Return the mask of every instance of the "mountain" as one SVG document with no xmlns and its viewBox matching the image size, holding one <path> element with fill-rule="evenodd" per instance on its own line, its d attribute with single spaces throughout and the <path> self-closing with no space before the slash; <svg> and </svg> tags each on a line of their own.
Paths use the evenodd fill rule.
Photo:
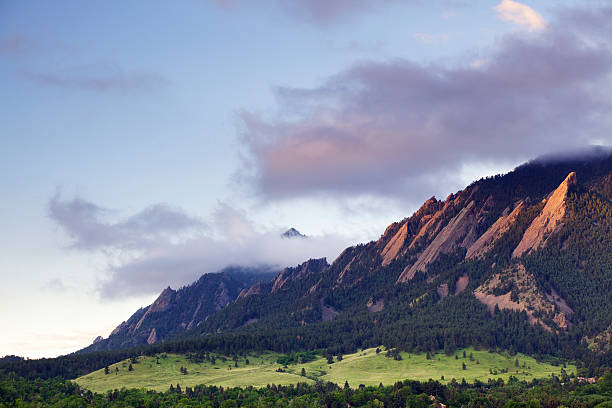
<svg viewBox="0 0 612 408">
<path fill-rule="evenodd" d="M 166 324 L 174 328 L 170 332 L 183 339 L 171 350 L 210 349 L 220 348 L 226 352 L 248 349 L 281 351 L 324 348 L 333 354 L 382 344 L 407 350 L 451 350 L 460 346 L 498 347 L 533 354 L 563 355 L 570 358 L 583 358 L 588 349 L 600 353 L 608 350 L 612 320 L 612 154 L 609 150 L 595 149 L 572 156 L 539 158 L 518 167 L 510 173 L 481 179 L 441 201 L 432 196 L 411 216 L 389 225 L 378 240 L 347 248 L 329 265 L 325 259 L 311 259 L 297 266 L 284 269 L 274 279 L 255 282 L 225 298 L 224 307 L 218 308 L 211 306 L 192 323 L 193 310 L 183 314 L 181 307 L 169 308 L 178 292 L 162 293 L 149 314 L 163 313 L 165 321 L 138 325 L 149 309 L 142 309 L 120 327 L 119 332 L 133 337 L 136 332 L 140 343 L 152 336 L 158 339 Z M 109 349 L 123 347 L 131 342 L 112 341 L 103 343 Z"/>
<path fill-rule="evenodd" d="M 297 230 L 294 228 L 290 228 L 282 234 L 281 233 L 281 237 L 286 239 L 299 238 L 307 238 L 307 236 L 301 233 Z"/>
<path fill-rule="evenodd" d="M 245 332 L 253 334 L 260 330 L 285 330 L 295 327 L 304 347 L 341 347 L 344 340 L 322 341 L 336 326 L 349 331 L 347 343 L 377 345 L 389 334 L 388 343 L 403 347 L 442 348 L 446 343 L 467 345 L 472 344 L 520 348 L 525 352 L 558 352 L 559 338 L 585 340 L 607 338 L 605 334 L 612 323 L 612 188 L 612 154 L 606 150 L 595 150 L 578 156 L 541 158 L 520 166 L 508 174 L 481 179 L 443 200 L 431 197 L 411 216 L 388 226 L 378 240 L 345 249 L 329 266 L 311 267 L 312 261 L 285 271 L 272 283 L 249 290 L 233 304 L 213 315 L 197 329 L 198 333 Z"/>
<path fill-rule="evenodd" d="M 128 320 L 123 322 L 112 331 L 107 339 L 97 338 L 92 345 L 81 351 L 84 352 L 124 348 L 146 344 L 153 344 L 159 341 L 185 332 L 197 327 L 209 316 L 221 310 L 236 300 L 240 294 L 258 282 L 268 281 L 277 274 L 268 268 L 253 268 L 229 267 L 220 272 L 205 274 L 192 284 L 173 291 L 170 287 L 163 290 L 156 300 L 150 305 L 136 311 Z"/>
</svg>

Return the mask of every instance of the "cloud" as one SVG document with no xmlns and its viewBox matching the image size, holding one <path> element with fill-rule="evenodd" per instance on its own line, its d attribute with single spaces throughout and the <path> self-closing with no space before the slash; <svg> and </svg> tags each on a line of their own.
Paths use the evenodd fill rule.
<svg viewBox="0 0 612 408">
<path fill-rule="evenodd" d="M 207 236 L 194 239 L 178 244 L 159 247 L 121 264 L 110 267 L 110 279 L 101 284 L 101 295 L 106 298 L 114 298 L 129 295 L 157 293 L 167 285 L 175 287 L 191 283 L 203 274 L 218 271 L 227 266 L 236 266 L 255 267 L 260 266 L 281 268 L 296 265 L 310 258 L 326 256 L 330 262 L 351 242 L 345 238 L 338 236 L 328 236 L 310 237 L 304 240 L 280 239 L 281 229 L 256 234 L 242 241 L 235 241 L 226 238 L 217 239 Z"/>
<path fill-rule="evenodd" d="M 141 249 L 157 245 L 161 242 L 167 242 L 175 238 L 196 232 L 200 232 L 207 227 L 202 220 L 188 215 L 181 210 L 165 204 L 156 204 L 122 220 L 116 221 L 108 220 L 114 212 L 78 197 L 70 200 L 63 200 L 57 193 L 48 203 L 48 215 L 53 220 L 65 231 L 72 241 L 71 246 L 76 249 L 91 251 L 103 249 Z"/>
<path fill-rule="evenodd" d="M 518 25 L 530 31 L 537 31 L 544 30 L 547 26 L 547 24 L 540 14 L 530 7 L 524 4 L 511 0 L 502 0 L 501 3 L 494 7 L 500 18 L 504 20 Z"/>
<path fill-rule="evenodd" d="M 335 257 L 352 242 L 345 237 L 331 235 L 310 237 L 304 240 L 289 240 L 280 238 L 286 227 L 266 228 L 252 222 L 245 213 L 221 201 L 213 213 L 209 224 L 205 224 L 198 218 L 166 205 L 153 205 L 133 215 L 118 221 L 107 221 L 114 212 L 80 198 L 62 200 L 56 195 L 48 204 L 50 216 L 70 237 L 73 248 L 89 252 L 98 250 L 106 257 L 108 264 L 106 277 L 100 280 L 99 293 L 106 299 L 157 293 L 166 286 L 178 287 L 193 282 L 204 273 L 215 272 L 227 266 L 262 266 L 279 268 L 300 263 L 312 257 Z M 49 288 L 59 289 L 60 280 L 47 283 Z"/>
<path fill-rule="evenodd" d="M 50 280 L 49 280 L 42 285 L 40 289 L 51 291 L 62 292 L 66 291 L 68 287 L 67 286 L 62 279 L 58 278 L 54 278 Z"/>
<path fill-rule="evenodd" d="M 0 39 L 0 55 L 4 55 L 21 56 L 29 53 L 37 49 L 38 47 L 32 39 L 22 35 L 14 35 L 12 36 L 8 36 Z"/>
<path fill-rule="evenodd" d="M 610 75 L 612 71 L 611 39 L 607 34 L 612 20 L 612 11 L 602 8 L 601 29 L 596 30 L 571 20 L 572 12 L 565 13 L 547 30 L 531 36 L 514 33 L 500 40 L 478 60 L 487 62 L 470 65 L 474 58 L 471 54 L 464 65 L 451 66 L 441 63 L 423 65 L 406 59 L 359 63 L 331 77 L 315 88 L 277 88 L 278 112 L 264 117 L 254 112 L 243 111 L 241 135 L 246 146 L 243 180 L 251 180 L 267 199 L 284 199 L 321 193 L 341 195 L 383 194 L 388 196 L 401 197 L 439 193 L 449 186 L 457 186 L 462 168 L 473 163 L 518 162 L 539 154 L 603 141 L 608 144 L 612 141 Z"/>
<path fill-rule="evenodd" d="M 292 16 L 316 25 L 326 25 L 337 22 L 345 18 L 361 13 L 363 13 L 387 6 L 394 3 L 401 3 L 397 0 L 295 0 L 291 1 L 275 0 L 263 0 L 257 3 L 257 7 L 260 8 L 270 5 L 280 8 Z M 223 9 L 228 10 L 233 9 L 243 4 L 248 4 L 248 2 L 239 0 L 209 0 L 212 4 Z M 417 2 L 420 0 L 411 0 L 411 2 Z"/>
<path fill-rule="evenodd" d="M 291 11 L 295 14 L 311 22 L 319 24 L 327 24 L 338 20 L 342 18 L 359 12 L 363 12 L 385 3 L 391 3 L 392 0 L 383 1 L 379 0 L 301 0 L 287 3 L 291 5 Z"/>
<path fill-rule="evenodd" d="M 163 76 L 156 74 L 144 72 L 127 72 L 116 67 L 105 64 L 94 64 L 61 71 L 62 72 L 36 72 L 28 70 L 20 70 L 19 73 L 23 78 L 40 85 L 54 87 L 69 90 L 79 90 L 99 92 L 119 91 L 124 92 L 134 91 L 138 92 L 154 90 L 167 84 L 168 80 Z"/>
<path fill-rule="evenodd" d="M 447 34 L 441 34 L 439 35 L 423 33 L 416 33 L 412 36 L 422 42 L 426 44 L 444 43 L 442 44 L 448 43 L 449 37 Z"/>
</svg>

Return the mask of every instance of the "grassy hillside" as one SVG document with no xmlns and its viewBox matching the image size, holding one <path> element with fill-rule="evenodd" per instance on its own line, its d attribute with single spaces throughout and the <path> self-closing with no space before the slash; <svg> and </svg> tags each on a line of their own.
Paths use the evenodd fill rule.
<svg viewBox="0 0 612 408">
<path fill-rule="evenodd" d="M 471 349 L 457 350 L 456 355 L 447 356 L 443 353 L 433 354 L 427 359 L 425 354 L 418 354 L 400 353 L 402 359 L 398 361 L 391 358 L 385 357 L 385 351 L 377 355 L 374 349 L 368 349 L 358 353 L 347 355 L 339 362 L 328 364 L 322 359 L 309 363 L 290 367 L 292 372 L 299 372 L 304 365 L 307 375 L 320 373 L 319 378 L 325 381 L 330 381 L 342 385 L 347 380 L 350 386 L 354 387 L 360 384 L 369 385 L 377 385 L 382 382 L 385 386 L 400 380 L 411 379 L 426 381 L 431 378 L 443 382 L 449 382 L 454 378 L 460 382 L 463 378 L 470 383 L 476 380 L 485 381 L 489 378 L 502 378 L 506 381 L 512 375 L 520 379 L 527 379 L 549 377 L 552 373 L 559 375 L 562 367 L 557 367 L 544 363 L 539 363 L 533 358 L 520 354 L 510 357 L 507 353 L 501 354 Z M 565 369 L 568 374 L 575 371 L 575 366 L 569 364 Z M 517 358 L 519 362 L 519 367 L 514 366 Z M 467 353 L 463 359 L 463 351 Z M 465 363 L 466 369 L 462 369 Z"/>
<path fill-rule="evenodd" d="M 138 364 L 132 364 L 133 371 L 129 371 L 130 360 L 126 360 L 110 366 L 108 374 L 102 369 L 78 378 L 76 383 L 95 392 L 104 392 L 111 389 L 130 388 L 143 388 L 164 391 L 172 384 L 180 384 L 182 388 L 199 384 L 207 384 L 227 387 L 234 386 L 247 386 L 262 387 L 268 384 L 293 384 L 299 382 L 311 382 L 315 379 L 334 382 L 342 386 L 347 380 L 352 388 L 362 384 L 367 385 L 390 384 L 403 379 L 427 380 L 431 378 L 448 382 L 453 378 L 470 382 L 476 380 L 485 381 L 489 378 L 502 378 L 506 380 L 512 375 L 520 379 L 544 378 L 553 374 L 560 375 L 561 367 L 536 362 L 533 358 L 519 354 L 515 356 L 465 349 L 467 357 L 463 358 L 463 350 L 457 350 L 457 357 L 440 354 L 432 355 L 428 361 L 425 354 L 415 354 L 401 353 L 402 360 L 385 357 L 385 351 L 377 354 L 375 349 L 367 349 L 357 353 L 344 356 L 342 360 L 329 365 L 324 357 L 304 364 L 295 364 L 284 367 L 276 363 L 279 354 L 248 355 L 249 365 L 245 364 L 245 357 L 239 358 L 237 367 L 232 359 L 217 358 L 214 365 L 207 361 L 197 364 L 190 362 L 183 355 L 169 355 L 165 357 L 140 357 Z M 568 374 L 575 372 L 573 364 L 565 368 Z M 187 368 L 187 374 L 181 374 L 181 367 Z M 300 376 L 303 367 L 307 377 Z M 277 372 L 280 367 L 285 372 Z M 516 359 L 520 362 L 517 368 Z"/>
<path fill-rule="evenodd" d="M 274 371 L 280 366 L 275 362 L 279 355 L 274 353 L 268 353 L 257 356 L 248 355 L 249 365 L 245 365 L 245 357 L 240 358 L 236 368 L 234 360 L 218 357 L 214 365 L 206 361 L 199 364 L 192 363 L 183 355 L 161 355 L 157 358 L 146 356 L 138 357 L 138 364 L 132 364 L 133 371 L 129 371 L 130 359 L 109 366 L 109 374 L 105 374 L 105 369 L 97 370 L 75 380 L 79 385 L 96 392 L 104 392 L 108 390 L 125 388 L 145 388 L 160 391 L 167 391 L 170 385 L 180 384 L 182 388 L 202 384 L 207 384 L 228 387 L 249 386 L 264 387 L 268 384 L 293 384 L 299 382 L 313 382 L 312 380 L 289 373 L 282 373 Z M 180 370 L 181 366 L 187 369 L 187 374 L 182 374 Z"/>
</svg>

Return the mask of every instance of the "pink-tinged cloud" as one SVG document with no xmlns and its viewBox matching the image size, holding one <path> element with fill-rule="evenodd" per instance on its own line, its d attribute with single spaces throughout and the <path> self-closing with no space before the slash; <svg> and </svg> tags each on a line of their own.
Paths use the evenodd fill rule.
<svg viewBox="0 0 612 408">
<path fill-rule="evenodd" d="M 593 15 L 572 20 L 578 11 L 568 11 L 546 30 L 534 37 L 515 33 L 502 40 L 480 59 L 487 63 L 461 66 L 449 66 L 442 64 L 421 65 L 405 59 L 383 62 L 360 63 L 334 76 L 314 89 L 278 88 L 279 113 L 274 116 L 263 117 L 251 112 L 242 114 L 248 163 L 245 167 L 262 193 L 269 198 L 277 199 L 323 192 L 349 194 L 380 193 L 399 196 L 422 190 L 436 192 L 440 185 L 456 176 L 464 166 L 475 163 L 526 159 L 544 153 L 596 142 L 612 145 L 611 107 L 612 42 L 608 34 L 612 20 L 612 11 L 600 8 L 600 26 L 595 30 L 590 23 L 596 19 Z"/>
<path fill-rule="evenodd" d="M 547 27 L 547 23 L 541 15 L 532 8 L 525 4 L 510 0 L 503 0 L 498 5 L 494 7 L 500 18 L 504 20 L 520 26 L 531 31 L 539 31 L 544 29 Z"/>
</svg>

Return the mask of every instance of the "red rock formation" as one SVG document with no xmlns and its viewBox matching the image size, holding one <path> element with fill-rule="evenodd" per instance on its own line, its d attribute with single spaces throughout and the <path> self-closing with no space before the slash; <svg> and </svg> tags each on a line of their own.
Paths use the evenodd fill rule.
<svg viewBox="0 0 612 408">
<path fill-rule="evenodd" d="M 562 220 L 565 214 L 566 210 L 565 200 L 567 196 L 569 189 L 577 183 L 576 173 L 571 172 L 548 199 L 545 206 L 539 215 L 533 221 L 524 234 L 522 239 L 513 252 L 513 258 L 522 256 L 524 254 L 537 249 L 544 245 L 547 236 L 562 226 Z"/>
<path fill-rule="evenodd" d="M 516 206 L 512 212 L 505 211 L 503 215 L 482 235 L 468 248 L 466 255 L 466 260 L 483 256 L 490 250 L 497 241 L 513 225 L 521 211 L 525 208 L 523 201 L 520 201 Z"/>
<path fill-rule="evenodd" d="M 463 208 L 436 236 L 413 265 L 406 267 L 398 279 L 398 282 L 405 282 L 412 279 L 417 271 L 424 271 L 428 264 L 436 260 L 440 254 L 447 254 L 452 252 L 461 247 L 468 247 L 476 240 L 475 233 L 475 229 L 477 225 L 474 213 L 475 202 L 471 201 L 468 205 Z"/>
</svg>

